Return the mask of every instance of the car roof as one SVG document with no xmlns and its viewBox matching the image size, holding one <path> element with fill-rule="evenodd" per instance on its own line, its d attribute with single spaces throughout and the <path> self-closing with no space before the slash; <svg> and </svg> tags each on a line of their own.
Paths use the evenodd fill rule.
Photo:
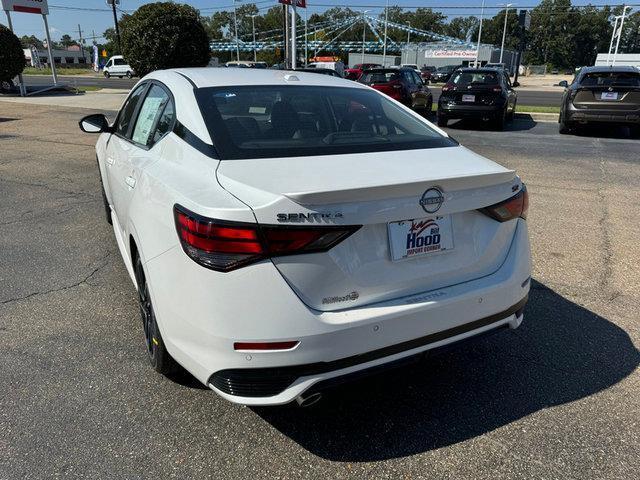
<svg viewBox="0 0 640 480">
<path fill-rule="evenodd" d="M 587 73 L 596 73 L 619 72 L 627 72 L 638 73 L 639 69 L 633 66 L 612 66 L 594 66 L 582 67 L 580 70 L 580 74 Z"/>
<path fill-rule="evenodd" d="M 463 72 L 468 72 L 489 73 L 495 73 L 501 70 L 503 70 L 502 68 L 488 67 L 479 68 L 469 67 L 462 67 L 458 69 L 458 71 Z"/>
<path fill-rule="evenodd" d="M 262 69 L 233 69 L 205 67 L 201 68 L 181 68 L 157 71 L 152 74 L 154 78 L 161 80 L 165 75 L 170 76 L 176 73 L 186 78 L 198 88 L 229 86 L 290 85 L 327 86 L 359 88 L 368 88 L 354 82 L 336 77 L 307 72 L 284 70 Z"/>
</svg>

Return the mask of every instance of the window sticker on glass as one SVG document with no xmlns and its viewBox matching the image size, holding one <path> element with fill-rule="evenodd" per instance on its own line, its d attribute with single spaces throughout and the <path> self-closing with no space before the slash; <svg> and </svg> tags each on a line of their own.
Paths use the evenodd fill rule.
<svg viewBox="0 0 640 480">
<path fill-rule="evenodd" d="M 166 99 L 164 98 L 157 98 L 147 97 L 140 110 L 132 138 L 134 142 L 145 145 L 148 141 L 150 132 L 156 117 L 161 110 L 161 106 Z"/>
</svg>

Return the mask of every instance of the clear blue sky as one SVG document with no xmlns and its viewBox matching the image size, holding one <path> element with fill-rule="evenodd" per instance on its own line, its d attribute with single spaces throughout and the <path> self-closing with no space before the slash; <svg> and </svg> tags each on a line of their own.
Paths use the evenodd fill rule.
<svg viewBox="0 0 640 480">
<path fill-rule="evenodd" d="M 78 24 L 82 26 L 83 36 L 91 36 L 94 30 L 96 35 L 101 35 L 106 28 L 113 26 L 113 17 L 104 0 L 49 0 L 50 10 L 49 21 L 52 37 L 55 41 L 67 32 L 72 38 L 78 38 Z M 479 14 L 479 8 L 464 9 L 452 7 L 481 6 L 481 0 L 390 0 L 389 4 L 407 7 L 431 7 L 450 16 Z M 308 0 L 308 14 L 325 10 L 331 6 L 348 6 L 353 9 L 361 9 L 365 7 L 375 13 L 383 10 L 386 0 Z M 44 38 L 42 19 L 39 15 L 20 13 L 12 13 L 14 30 L 18 36 L 34 34 L 39 38 Z M 203 15 L 210 15 L 216 11 L 232 8 L 233 0 L 192 0 L 179 2 L 189 4 L 200 10 Z M 121 0 L 120 8 L 125 11 L 133 11 L 143 4 L 152 2 L 150 0 Z M 624 2 L 620 0 L 573 0 L 573 5 L 584 5 L 590 3 L 598 5 L 616 5 Z M 276 4 L 276 0 L 261 0 L 251 1 L 243 0 L 243 3 L 256 3 L 262 12 Z M 507 0 L 519 8 L 532 7 L 539 3 L 539 0 Z M 486 0 L 487 13 L 492 14 L 498 11 L 501 0 Z M 0 12 L 0 23 L 6 24 L 6 16 Z M 67 7 L 79 8 L 87 10 L 72 10 Z M 627 3 L 640 3 L 628 0 Z"/>
</svg>

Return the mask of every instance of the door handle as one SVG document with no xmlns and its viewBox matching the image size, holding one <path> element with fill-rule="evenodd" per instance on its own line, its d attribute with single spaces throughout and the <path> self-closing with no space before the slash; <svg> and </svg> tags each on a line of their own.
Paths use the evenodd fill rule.
<svg viewBox="0 0 640 480">
<path fill-rule="evenodd" d="M 114 163 L 114 158 L 112 157 L 107 157 L 106 159 L 106 163 L 109 165 L 113 165 Z"/>
<path fill-rule="evenodd" d="M 125 183 L 131 188 L 133 189 L 134 188 L 136 183 L 136 179 L 135 178 L 131 176 L 127 176 L 125 179 Z"/>
</svg>

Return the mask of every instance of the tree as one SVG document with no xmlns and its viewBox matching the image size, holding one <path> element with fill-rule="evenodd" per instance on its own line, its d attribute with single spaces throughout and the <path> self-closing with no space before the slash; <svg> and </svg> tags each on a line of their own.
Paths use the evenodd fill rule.
<svg viewBox="0 0 640 480">
<path fill-rule="evenodd" d="M 570 0 L 542 0 L 540 4 L 532 10 L 531 27 L 527 35 L 529 39 L 528 50 L 526 58 L 529 63 L 536 64 L 550 64 L 559 68 L 573 66 L 573 56 L 574 36 L 572 25 L 575 20 Z"/>
<path fill-rule="evenodd" d="M 137 9 L 133 14 L 124 16 L 120 23 L 121 40 L 122 44 L 121 49 L 124 56 L 138 75 L 142 76 L 154 70 L 181 67 L 205 66 L 210 59 L 209 42 L 207 35 L 199 14 L 193 7 L 187 5 L 165 2 L 159 2 L 144 5 Z"/>
<path fill-rule="evenodd" d="M 33 35 L 29 36 L 25 35 L 20 38 L 20 41 L 23 48 L 29 48 L 33 45 L 38 49 L 43 49 L 44 47 L 43 42 Z"/>
<path fill-rule="evenodd" d="M 459 39 L 474 42 L 477 38 L 479 23 L 478 17 L 473 16 L 469 16 L 467 17 L 455 17 L 444 27 L 444 34 Z"/>
<path fill-rule="evenodd" d="M 58 44 L 61 46 L 66 49 L 67 48 L 71 46 L 72 46 L 80 45 L 67 34 L 63 34 Z"/>
<path fill-rule="evenodd" d="M 0 24 L 0 81 L 9 81 L 22 72 L 25 65 L 25 56 L 19 39 L 10 29 Z"/>
</svg>

